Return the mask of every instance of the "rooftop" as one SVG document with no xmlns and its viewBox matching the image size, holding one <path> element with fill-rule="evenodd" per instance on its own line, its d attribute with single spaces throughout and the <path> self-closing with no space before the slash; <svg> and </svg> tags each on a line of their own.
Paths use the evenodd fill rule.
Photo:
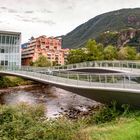
<svg viewBox="0 0 140 140">
<path fill-rule="evenodd" d="M 1 31 L 0 29 L 0 35 L 1 33 L 6 34 L 13 34 L 11 35 L 16 34 L 16 35 L 19 34 L 20 36 L 21 32 L 17 32 L 9 31 Z"/>
</svg>

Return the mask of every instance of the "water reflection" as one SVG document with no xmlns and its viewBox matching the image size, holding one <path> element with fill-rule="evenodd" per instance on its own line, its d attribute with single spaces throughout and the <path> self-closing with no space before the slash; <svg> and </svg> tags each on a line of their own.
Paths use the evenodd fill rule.
<svg viewBox="0 0 140 140">
<path fill-rule="evenodd" d="M 22 90 L 23 91 L 12 92 L 9 94 L 5 94 L 3 97 L 5 105 L 6 104 L 15 105 L 21 103 L 26 103 L 30 105 L 36 104 L 37 102 L 37 101 L 34 95 L 32 94 L 34 93 L 30 93 Z"/>
<path fill-rule="evenodd" d="M 60 89 L 54 87 L 42 86 L 35 86 L 35 87 L 20 89 L 14 89 L 7 92 L 7 91 L 2 92 L 1 90 L 0 93 L 0 103 L 2 104 L 6 104 L 15 105 L 21 103 L 26 103 L 31 105 L 38 104 L 44 104 L 46 112 L 46 116 L 49 118 L 52 118 L 57 117 L 66 110 L 67 110 L 71 107 L 80 108 L 84 110 L 86 110 L 86 107 L 96 105 L 94 104 L 98 104 L 95 101 L 73 94 L 70 92 Z"/>
</svg>

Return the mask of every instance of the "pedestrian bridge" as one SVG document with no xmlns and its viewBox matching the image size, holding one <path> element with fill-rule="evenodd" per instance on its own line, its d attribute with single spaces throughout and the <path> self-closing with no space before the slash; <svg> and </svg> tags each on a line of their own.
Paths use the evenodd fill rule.
<svg viewBox="0 0 140 140">
<path fill-rule="evenodd" d="M 54 70 L 59 70 L 63 71 L 67 70 L 71 71 L 84 72 L 101 73 L 112 73 L 116 72 L 115 73 L 119 72 L 124 73 L 140 73 L 140 61 L 88 61 L 90 62 L 85 62 L 74 64 L 67 65 L 61 66 L 58 67 L 58 66 L 51 68 Z"/>
<path fill-rule="evenodd" d="M 115 70 L 117 69 L 124 70 L 117 73 L 84 73 L 72 71 L 69 70 L 72 70 L 77 69 L 79 64 L 76 64 L 76 67 L 73 66 L 71 69 L 70 66 L 65 66 L 66 68 L 61 67 L 57 67 L 49 68 L 49 70 L 54 71 L 51 73 L 49 73 L 47 68 L 23 67 L 19 68 L 2 68 L 0 71 L 0 75 L 9 75 L 22 77 L 28 79 L 58 87 L 66 90 L 80 95 L 100 102 L 103 103 L 109 103 L 113 100 L 117 101 L 117 103 L 122 104 L 130 104 L 136 107 L 140 107 L 140 62 L 126 62 L 124 63 L 128 65 L 114 65 L 113 67 L 109 65 L 102 65 L 98 66 L 101 70 L 103 68 L 110 69 L 110 68 Z M 86 69 L 90 68 L 84 65 L 84 66 L 79 68 L 81 69 L 86 68 Z M 91 69 L 97 68 L 98 67 L 95 65 Z M 95 64 L 97 63 L 98 62 L 91 62 Z M 112 64 L 111 63 L 110 60 L 108 63 Z"/>
</svg>

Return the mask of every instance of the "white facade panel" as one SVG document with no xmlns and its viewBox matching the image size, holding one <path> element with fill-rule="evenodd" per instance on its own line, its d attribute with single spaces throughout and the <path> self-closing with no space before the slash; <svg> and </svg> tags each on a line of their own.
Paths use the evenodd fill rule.
<svg viewBox="0 0 140 140">
<path fill-rule="evenodd" d="M 1 66 L 16 67 L 20 67 L 21 65 L 21 47 L 20 49 L 21 41 L 21 33 L 16 32 L 0 31 L 0 64 Z"/>
</svg>

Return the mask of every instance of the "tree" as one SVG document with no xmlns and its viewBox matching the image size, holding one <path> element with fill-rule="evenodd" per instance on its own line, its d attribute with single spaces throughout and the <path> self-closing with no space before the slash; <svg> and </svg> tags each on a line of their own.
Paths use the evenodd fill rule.
<svg viewBox="0 0 140 140">
<path fill-rule="evenodd" d="M 113 60 L 117 59 L 117 48 L 111 45 L 108 45 L 104 50 L 104 59 L 107 60 Z"/>
<path fill-rule="evenodd" d="M 140 53 L 137 53 L 136 58 L 136 60 L 140 60 Z"/>
<path fill-rule="evenodd" d="M 75 63 L 79 63 L 85 61 L 86 61 L 86 57 L 87 59 L 86 54 L 84 49 L 72 49 L 72 51 L 71 49 L 67 58 L 67 63 L 70 64 Z"/>
<path fill-rule="evenodd" d="M 127 47 L 121 47 L 121 48 L 118 53 L 118 59 L 121 60 L 135 60 L 136 59 L 136 55 L 137 53 L 135 48 L 133 47 L 125 46 Z"/>
<path fill-rule="evenodd" d="M 88 58 L 87 57 L 88 61 L 97 60 L 103 60 L 104 56 L 103 55 L 103 45 L 99 43 L 97 44 L 95 40 L 93 40 L 89 39 L 86 45 L 87 52 Z"/>
<path fill-rule="evenodd" d="M 48 58 L 42 55 L 40 55 L 38 59 L 34 62 L 33 61 L 33 66 L 40 67 L 46 67 L 51 66 L 51 62 L 47 59 Z"/>
<path fill-rule="evenodd" d="M 110 45 L 117 46 L 117 41 L 119 37 L 119 33 L 118 32 L 108 31 L 107 32 L 101 33 L 96 39 L 96 41 L 102 43 L 105 47 L 110 44 Z"/>
</svg>

